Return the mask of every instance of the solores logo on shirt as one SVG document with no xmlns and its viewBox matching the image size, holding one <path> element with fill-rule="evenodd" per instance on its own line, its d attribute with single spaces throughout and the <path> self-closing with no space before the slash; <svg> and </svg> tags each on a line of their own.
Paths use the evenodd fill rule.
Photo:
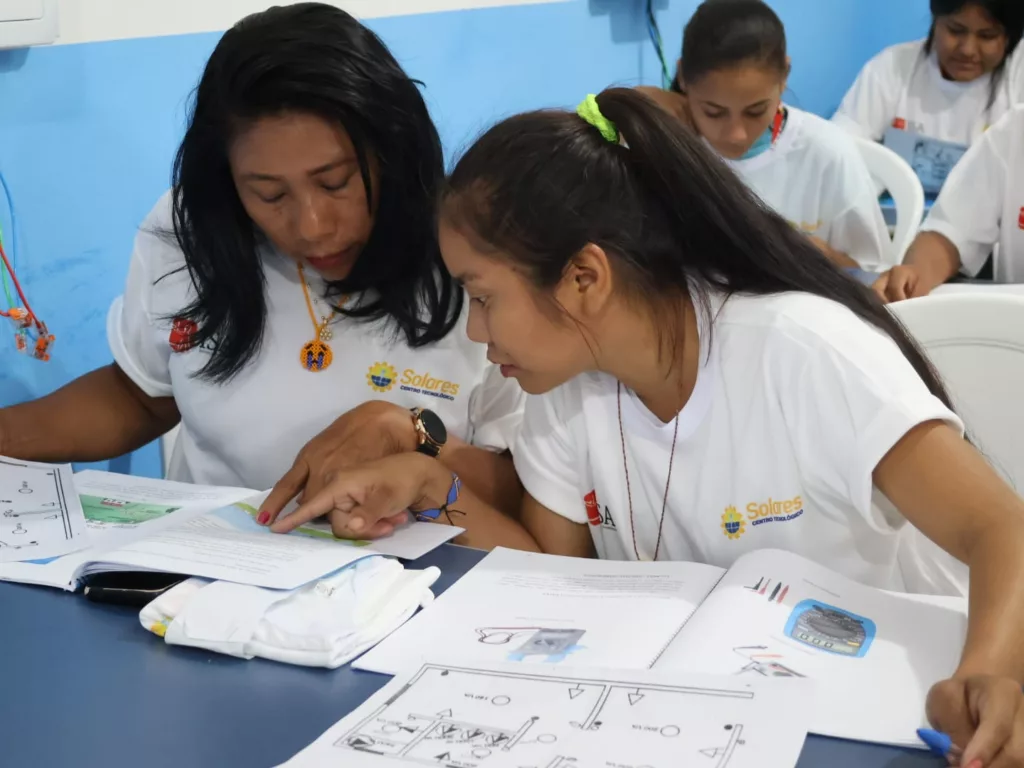
<svg viewBox="0 0 1024 768">
<path fill-rule="evenodd" d="M 790 499 L 777 500 L 771 497 L 762 502 L 751 502 L 747 504 L 743 513 L 739 512 L 735 506 L 728 506 L 723 514 L 721 526 L 725 535 L 729 538 L 735 540 L 740 538 L 746 532 L 748 523 L 752 528 L 775 522 L 789 522 L 801 517 L 804 513 L 802 497 L 798 495 Z"/>
<path fill-rule="evenodd" d="M 436 397 L 442 399 L 453 401 L 459 392 L 460 384 L 455 382 L 435 377 L 429 372 L 420 373 L 412 368 L 406 368 L 399 374 L 393 366 L 386 362 L 375 362 L 369 369 L 367 375 L 367 383 L 374 391 L 382 393 L 389 391 L 398 385 L 400 390 Z"/>
<path fill-rule="evenodd" d="M 369 385 L 374 391 L 382 393 L 389 391 L 393 387 L 398 374 L 393 367 L 385 362 L 375 362 L 369 369 L 367 376 L 367 381 Z"/>
<path fill-rule="evenodd" d="M 804 512 L 802 498 L 799 494 L 791 499 L 785 500 L 776 500 L 770 497 L 764 502 L 752 502 L 746 505 L 747 518 L 753 526 L 776 522 L 787 522 L 802 516 Z"/>
<path fill-rule="evenodd" d="M 734 540 L 738 539 L 745 533 L 746 527 L 746 522 L 743 516 L 737 510 L 735 506 L 729 506 L 725 510 L 722 516 L 722 528 L 725 535 L 730 539 Z"/>
</svg>

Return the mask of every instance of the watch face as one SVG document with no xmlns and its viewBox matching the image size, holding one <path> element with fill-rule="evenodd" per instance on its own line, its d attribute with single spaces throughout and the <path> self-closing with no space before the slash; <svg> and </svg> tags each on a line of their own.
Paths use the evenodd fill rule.
<svg viewBox="0 0 1024 768">
<path fill-rule="evenodd" d="M 419 417 L 427 434 L 431 440 L 439 445 L 444 445 L 447 440 L 447 430 L 442 420 L 435 414 L 431 411 L 425 409 L 420 411 Z"/>
</svg>

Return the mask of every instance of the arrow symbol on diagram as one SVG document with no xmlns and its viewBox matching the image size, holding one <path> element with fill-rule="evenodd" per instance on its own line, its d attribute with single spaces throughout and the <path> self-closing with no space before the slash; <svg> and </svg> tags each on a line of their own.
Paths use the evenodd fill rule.
<svg viewBox="0 0 1024 768">
<path fill-rule="evenodd" d="M 571 688 L 568 690 L 571 699 L 574 699 L 585 691 L 577 684 L 576 688 Z"/>
</svg>

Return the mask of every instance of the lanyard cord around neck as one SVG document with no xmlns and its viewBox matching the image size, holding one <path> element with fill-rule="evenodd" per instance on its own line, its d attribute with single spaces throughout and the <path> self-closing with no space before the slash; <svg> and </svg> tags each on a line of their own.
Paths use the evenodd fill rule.
<svg viewBox="0 0 1024 768">
<path fill-rule="evenodd" d="M 617 399 L 618 417 L 629 512 L 629 517 L 634 553 L 638 561 L 644 559 L 639 556 L 637 542 L 629 470 L 622 415 L 622 384 L 618 381 L 617 388 Z M 663 503 L 659 520 L 656 544 L 653 560 L 657 561 L 659 555 L 667 506 L 667 500 L 671 482 L 675 448 L 678 436 L 679 414 L 677 413 L 674 420 L 674 429 L 667 478 L 663 498 Z"/>
</svg>

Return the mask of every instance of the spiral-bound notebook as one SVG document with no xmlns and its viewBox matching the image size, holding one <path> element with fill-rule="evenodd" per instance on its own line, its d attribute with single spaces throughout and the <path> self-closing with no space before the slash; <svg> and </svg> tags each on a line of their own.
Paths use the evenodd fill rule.
<svg viewBox="0 0 1024 768">
<path fill-rule="evenodd" d="M 577 559 L 498 549 L 412 620 L 353 664 L 358 668 L 392 675 L 440 653 L 464 663 L 497 662 L 630 669 L 648 668 L 753 678 L 790 678 L 814 680 L 818 698 L 811 730 L 822 735 L 919 747 L 915 729 L 925 725 L 924 704 L 929 686 L 954 673 L 966 633 L 966 601 L 958 598 L 925 598 L 891 593 L 863 586 L 798 556 L 781 551 L 764 550 L 743 555 L 729 570 L 684 561 L 644 563 Z"/>
</svg>

